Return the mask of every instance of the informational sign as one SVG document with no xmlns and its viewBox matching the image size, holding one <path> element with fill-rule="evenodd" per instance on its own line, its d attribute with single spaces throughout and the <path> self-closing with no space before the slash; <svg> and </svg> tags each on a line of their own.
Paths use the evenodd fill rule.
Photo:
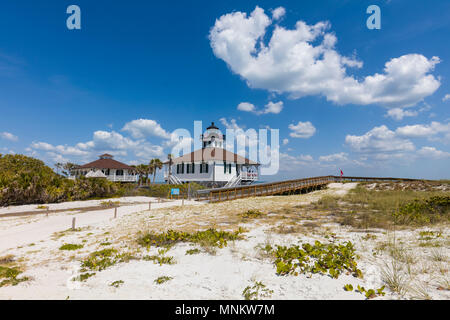
<svg viewBox="0 0 450 320">
<path fill-rule="evenodd" d="M 180 189 L 178 188 L 171 188 L 171 194 L 174 195 L 179 195 L 180 193 Z"/>
</svg>

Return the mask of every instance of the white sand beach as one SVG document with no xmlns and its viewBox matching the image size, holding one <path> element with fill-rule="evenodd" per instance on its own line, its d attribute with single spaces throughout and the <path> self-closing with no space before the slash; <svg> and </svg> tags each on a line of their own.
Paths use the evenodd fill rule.
<svg viewBox="0 0 450 320">
<path fill-rule="evenodd" d="M 120 202 L 117 219 L 113 218 L 114 208 L 83 212 L 79 209 L 101 205 L 101 200 L 69 202 L 49 205 L 50 210 L 66 210 L 58 213 L 6 217 L 0 218 L 0 258 L 11 255 L 24 271 L 21 275 L 31 278 L 14 286 L 0 287 L 0 299 L 243 299 L 243 289 L 260 281 L 272 292 L 264 299 L 367 299 L 364 295 L 354 290 L 350 292 L 343 289 L 344 285 L 351 284 L 355 288 L 359 285 L 368 288 L 379 288 L 383 286 L 382 273 L 388 261 L 387 255 L 376 248 L 382 243 L 392 239 L 392 233 L 384 230 L 357 231 L 335 223 L 329 223 L 322 217 L 315 220 L 305 216 L 299 232 L 274 232 L 276 228 L 286 227 L 283 213 L 278 209 L 306 205 L 326 195 L 344 196 L 357 183 L 332 183 L 327 189 L 299 195 L 250 198 L 211 204 L 186 200 L 183 207 L 180 200 L 158 203 L 158 198 L 132 197 L 112 199 Z M 353 242 L 356 248 L 358 266 L 365 276 L 361 279 L 344 273 L 337 280 L 326 275 L 314 274 L 278 276 L 272 260 L 264 256 L 260 249 L 264 244 L 281 245 L 312 243 L 316 240 L 344 242 L 348 240 Z M 141 258 L 145 255 L 158 255 L 161 248 L 152 247 L 148 249 L 139 246 L 135 239 L 144 231 L 162 232 L 171 229 L 187 231 L 203 230 L 211 227 L 222 230 L 234 230 L 238 227 L 245 228 L 244 239 L 228 242 L 227 246 L 210 252 L 192 243 L 178 243 L 161 255 L 173 257 L 174 264 L 159 265 Z M 450 299 L 449 291 L 440 289 L 448 277 L 448 271 L 440 273 L 432 270 L 448 269 L 447 260 L 438 265 L 429 258 L 432 248 L 415 249 L 416 273 L 409 283 L 414 289 L 403 295 L 385 289 L 386 294 L 374 299 L 414 299 L 414 291 L 423 286 L 425 293 L 418 292 L 415 297 L 438 299 Z M 112 265 L 83 281 L 75 281 L 81 273 L 81 261 L 91 253 L 106 248 L 113 248 L 122 253 L 129 253 L 140 258 Z M 266 220 L 239 221 L 238 215 L 248 209 L 259 209 L 268 212 Z M 396 241 L 411 245 L 417 242 L 417 230 L 400 230 L 395 233 Z M 43 211 L 34 205 L 0 209 L 0 214 Z M 82 248 L 72 251 L 59 250 L 63 244 L 83 244 Z M 156 279 L 166 275 L 170 280 L 161 284 L 154 283 Z M 449 237 L 448 228 L 441 229 L 443 242 Z M 76 231 L 70 231 L 72 217 L 76 217 Z M 447 245 L 440 248 L 447 257 L 450 250 Z M 186 250 L 199 249 L 197 254 L 187 255 Z M 318 227 L 309 227 L 308 224 L 318 223 Z M 153 205 L 148 211 L 148 204 L 151 200 Z M 369 240 L 368 233 L 376 240 Z"/>
</svg>

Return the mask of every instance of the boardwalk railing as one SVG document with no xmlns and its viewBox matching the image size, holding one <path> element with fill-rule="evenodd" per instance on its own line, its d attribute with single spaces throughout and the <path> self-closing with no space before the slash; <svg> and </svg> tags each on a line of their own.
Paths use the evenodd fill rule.
<svg viewBox="0 0 450 320">
<path fill-rule="evenodd" d="M 330 183 L 335 182 L 350 181 L 354 182 L 363 181 L 425 181 L 421 179 L 393 178 L 367 177 L 324 176 L 316 177 L 265 183 L 243 186 L 239 186 L 228 188 L 208 189 L 198 190 L 196 193 L 197 200 L 215 202 L 231 200 L 242 198 L 260 196 L 266 196 L 270 195 L 300 192 L 306 192 L 320 188 Z"/>
</svg>

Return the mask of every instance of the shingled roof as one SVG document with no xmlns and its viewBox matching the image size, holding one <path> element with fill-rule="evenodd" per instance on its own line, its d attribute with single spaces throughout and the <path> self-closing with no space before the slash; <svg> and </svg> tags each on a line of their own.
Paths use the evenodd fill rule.
<svg viewBox="0 0 450 320">
<path fill-rule="evenodd" d="M 239 164 L 260 165 L 257 162 L 250 160 L 239 155 L 222 148 L 203 148 L 177 158 L 172 160 L 172 164 L 187 163 L 197 162 L 218 161 L 225 161 Z M 167 160 L 165 163 L 166 164 L 170 163 Z"/>
<path fill-rule="evenodd" d="M 134 168 L 111 158 L 105 158 L 103 157 L 97 160 L 78 167 L 78 169 L 93 169 L 91 168 L 98 169 L 123 169 L 134 170 Z"/>
</svg>

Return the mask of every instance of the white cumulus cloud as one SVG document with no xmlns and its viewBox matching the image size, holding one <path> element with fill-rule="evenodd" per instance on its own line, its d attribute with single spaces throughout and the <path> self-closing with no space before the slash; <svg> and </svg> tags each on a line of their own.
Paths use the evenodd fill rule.
<svg viewBox="0 0 450 320">
<path fill-rule="evenodd" d="M 137 119 L 130 122 L 126 123 L 122 130 L 123 131 L 130 132 L 133 138 L 143 138 L 149 136 L 154 136 L 162 138 L 169 139 L 171 135 L 165 131 L 155 120 L 147 119 Z"/>
<path fill-rule="evenodd" d="M 272 11 L 272 16 L 274 20 L 278 20 L 282 18 L 285 15 L 286 11 L 284 7 L 278 7 Z"/>
<path fill-rule="evenodd" d="M 270 102 L 267 104 L 266 105 L 264 111 L 262 112 L 266 114 L 269 113 L 278 114 L 282 111 L 283 107 L 283 103 L 284 102 L 280 101 L 275 103 L 274 102 Z"/>
<path fill-rule="evenodd" d="M 384 125 L 374 128 L 363 135 L 359 136 L 353 135 L 347 135 L 345 139 L 346 144 L 354 151 L 364 153 L 383 153 L 402 152 L 415 150 L 414 144 L 410 141 L 397 136 L 395 132 L 389 129 Z"/>
<path fill-rule="evenodd" d="M 290 123 L 289 128 L 292 132 L 290 134 L 291 137 L 296 138 L 308 138 L 312 137 L 315 133 L 316 129 L 310 121 L 304 122 L 299 121 L 295 126 L 295 124 L 291 124 Z"/>
<path fill-rule="evenodd" d="M 319 161 L 324 162 L 338 162 L 347 161 L 348 159 L 348 154 L 343 152 L 339 153 L 338 153 L 322 156 L 319 157 Z"/>
<path fill-rule="evenodd" d="M 7 132 L 0 132 L 0 138 L 11 141 L 15 142 L 18 141 L 18 137 L 11 133 Z"/>
<path fill-rule="evenodd" d="M 436 121 L 432 121 L 429 125 L 419 124 L 413 125 L 409 125 L 397 128 L 396 133 L 401 136 L 407 137 L 424 138 L 430 138 L 439 134 L 450 134 L 450 122 L 446 124 L 441 123 Z"/>
<path fill-rule="evenodd" d="M 278 114 L 282 111 L 284 103 L 281 101 L 277 102 L 273 102 L 271 101 L 266 104 L 264 109 L 262 110 L 258 110 L 255 105 L 252 104 L 247 102 L 243 102 L 238 105 L 237 109 L 241 111 L 250 112 L 257 114 L 257 115 L 273 113 L 271 114 Z"/>
<path fill-rule="evenodd" d="M 418 112 L 416 111 L 404 110 L 400 108 L 395 108 L 388 110 L 388 111 L 386 115 L 396 120 L 401 120 L 405 117 L 413 117 L 418 115 Z"/>
<path fill-rule="evenodd" d="M 445 158 L 449 158 L 450 157 L 450 153 L 444 151 L 438 150 L 434 147 L 430 147 L 426 146 L 424 147 L 422 147 L 418 152 L 418 154 L 425 157 L 429 157 L 437 159 Z"/>
<path fill-rule="evenodd" d="M 274 21 L 258 6 L 250 15 L 239 11 L 226 14 L 217 19 L 209 34 L 210 44 L 215 56 L 225 61 L 232 71 L 242 77 L 250 87 L 264 89 L 277 93 L 288 93 L 293 98 L 314 95 L 325 96 L 327 100 L 340 104 L 358 104 L 362 105 L 377 104 L 389 107 L 405 107 L 414 105 L 435 92 L 440 87 L 440 81 L 430 73 L 441 60 L 437 57 L 428 58 L 420 54 L 408 54 L 386 61 L 383 72 L 367 76 L 360 80 L 347 73 L 347 67 L 362 67 L 362 62 L 353 57 L 342 56 L 335 48 L 337 37 L 332 33 L 328 22 L 319 22 L 313 25 L 309 25 L 303 21 L 298 21 L 292 30 L 275 24 L 272 35 L 267 34 L 268 28 Z M 267 45 L 263 39 L 269 39 Z"/>
<path fill-rule="evenodd" d="M 241 102 L 237 107 L 238 110 L 248 112 L 253 112 L 257 109 L 256 108 L 253 104 L 246 102 Z"/>
</svg>

